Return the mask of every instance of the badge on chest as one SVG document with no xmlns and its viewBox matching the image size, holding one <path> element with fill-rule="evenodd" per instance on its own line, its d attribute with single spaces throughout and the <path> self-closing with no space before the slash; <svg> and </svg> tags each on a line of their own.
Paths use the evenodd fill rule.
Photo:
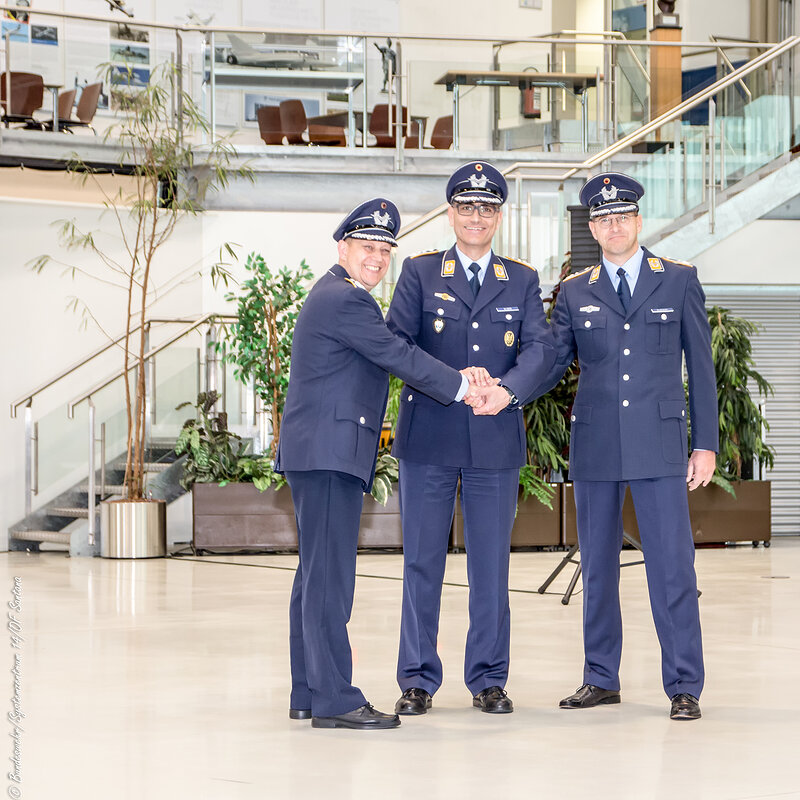
<svg viewBox="0 0 800 800">
<path fill-rule="evenodd" d="M 444 318 L 436 317 L 433 322 L 433 328 L 436 333 L 440 333 L 444 330 L 445 324 Z"/>
</svg>

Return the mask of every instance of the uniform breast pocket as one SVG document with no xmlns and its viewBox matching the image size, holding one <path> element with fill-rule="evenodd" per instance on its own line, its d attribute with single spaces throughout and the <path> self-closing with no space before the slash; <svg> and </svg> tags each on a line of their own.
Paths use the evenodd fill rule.
<svg viewBox="0 0 800 800">
<path fill-rule="evenodd" d="M 580 359 L 587 362 L 599 361 L 607 355 L 607 319 L 605 314 L 590 313 L 592 314 L 581 314 L 575 317 L 572 325 L 578 353 Z"/>
<path fill-rule="evenodd" d="M 516 355 L 518 348 L 518 340 L 524 312 L 521 307 L 511 305 L 507 306 L 495 307 L 490 309 L 491 330 L 491 338 L 494 351 Z"/>
<path fill-rule="evenodd" d="M 672 308 L 651 308 L 646 310 L 646 325 L 645 344 L 647 352 L 653 354 L 673 354 L 677 352 L 680 346 L 680 315 Z"/>
<path fill-rule="evenodd" d="M 424 299 L 423 306 L 423 328 L 422 335 L 419 341 L 426 350 L 435 350 L 441 346 L 445 336 L 453 330 L 462 313 L 462 308 L 460 300 L 445 300 L 435 297 Z"/>
<path fill-rule="evenodd" d="M 336 405 L 333 448 L 336 455 L 345 460 L 359 462 L 373 458 L 379 429 L 376 411 L 353 403 L 341 403 Z"/>
</svg>

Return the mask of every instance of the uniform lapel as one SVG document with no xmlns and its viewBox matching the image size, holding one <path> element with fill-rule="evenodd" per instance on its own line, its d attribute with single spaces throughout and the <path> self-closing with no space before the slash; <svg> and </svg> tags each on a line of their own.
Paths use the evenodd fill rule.
<svg viewBox="0 0 800 800">
<path fill-rule="evenodd" d="M 591 276 L 588 285 L 589 290 L 608 308 L 621 316 L 626 316 L 621 301 L 613 286 L 606 269 L 602 263 L 599 267 L 599 273 L 596 281 L 591 282 Z"/>
<path fill-rule="evenodd" d="M 455 295 L 458 297 L 471 309 L 475 300 L 463 267 L 454 246 L 444 253 L 441 264 L 442 275 L 445 282 Z M 445 264 L 450 261 L 454 261 L 455 263 L 453 272 L 451 276 L 443 276 L 446 271 Z"/>
<path fill-rule="evenodd" d="M 643 256 L 642 263 L 627 315 L 631 316 L 647 299 L 658 287 L 661 283 L 663 279 L 663 265 L 661 265 L 661 261 L 645 248 L 643 248 Z M 648 259 L 653 259 L 660 267 L 661 271 L 656 271 L 652 268 Z"/>
</svg>

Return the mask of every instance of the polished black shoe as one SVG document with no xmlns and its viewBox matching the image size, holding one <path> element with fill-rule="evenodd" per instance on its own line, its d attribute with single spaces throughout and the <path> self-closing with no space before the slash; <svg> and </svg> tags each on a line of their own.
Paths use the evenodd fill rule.
<svg viewBox="0 0 800 800">
<path fill-rule="evenodd" d="M 560 701 L 559 707 L 563 709 L 573 709 L 588 708 L 603 704 L 617 704 L 621 702 L 621 697 L 618 691 L 604 689 L 590 684 L 584 684 L 572 695 Z"/>
<path fill-rule="evenodd" d="M 312 714 L 310 709 L 303 709 L 289 708 L 289 718 L 293 720 L 303 720 L 311 718 Z"/>
<path fill-rule="evenodd" d="M 681 693 L 671 697 L 671 705 L 670 718 L 676 720 L 693 720 L 701 718 L 701 712 L 698 699 L 691 695 L 685 693 Z"/>
<path fill-rule="evenodd" d="M 371 704 L 367 703 L 363 706 L 345 714 L 327 717 L 314 716 L 311 723 L 313 728 L 342 728 L 366 730 L 395 728 L 400 725 L 400 718 L 395 714 L 385 714 L 374 709 Z"/>
<path fill-rule="evenodd" d="M 401 715 L 423 715 L 432 705 L 432 700 L 431 696 L 427 691 L 417 688 L 406 689 L 395 705 L 395 713 Z"/>
<path fill-rule="evenodd" d="M 473 706 L 487 713 L 513 713 L 513 703 L 504 690 L 498 686 L 493 686 L 483 690 L 473 698 Z"/>
</svg>

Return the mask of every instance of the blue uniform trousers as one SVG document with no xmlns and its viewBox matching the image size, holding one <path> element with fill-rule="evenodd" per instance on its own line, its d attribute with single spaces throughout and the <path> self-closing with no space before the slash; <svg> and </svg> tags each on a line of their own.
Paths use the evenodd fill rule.
<svg viewBox="0 0 800 800">
<path fill-rule="evenodd" d="M 619 598 L 620 550 L 622 545 L 622 509 L 626 485 L 630 487 L 642 543 L 651 608 L 662 653 L 662 680 L 667 697 L 685 692 L 699 698 L 705 680 L 694 561 L 694 546 L 689 518 L 686 482 L 682 476 L 626 481 L 574 481 L 574 487 L 584 592 L 583 605 L 583 623 L 585 658 L 584 682 L 611 690 L 620 690 L 619 669 L 622 646 L 622 623 Z"/>
<path fill-rule="evenodd" d="M 357 687 L 352 686 L 352 656 L 347 630 L 353 603 L 358 535 L 363 501 L 363 481 L 352 475 L 336 471 L 318 470 L 314 471 L 287 471 L 285 475 L 291 489 L 298 531 L 299 561 L 290 601 L 290 651 L 292 686 L 290 704 L 292 708 L 311 709 L 312 716 L 334 716 L 354 710 L 365 704 L 365 697 Z"/>
<path fill-rule="evenodd" d="M 442 683 L 442 664 L 437 651 L 437 641 L 442 585 L 458 482 L 460 478 L 469 589 L 469 625 L 465 653 L 464 681 L 473 695 L 491 686 L 505 686 L 508 674 L 510 631 L 510 612 L 508 598 L 508 576 L 510 541 L 518 494 L 519 469 L 475 469 L 423 464 L 400 459 L 400 501 L 403 531 L 404 573 L 401 629 L 397 678 L 401 689 L 421 688 L 433 695 Z"/>
</svg>

